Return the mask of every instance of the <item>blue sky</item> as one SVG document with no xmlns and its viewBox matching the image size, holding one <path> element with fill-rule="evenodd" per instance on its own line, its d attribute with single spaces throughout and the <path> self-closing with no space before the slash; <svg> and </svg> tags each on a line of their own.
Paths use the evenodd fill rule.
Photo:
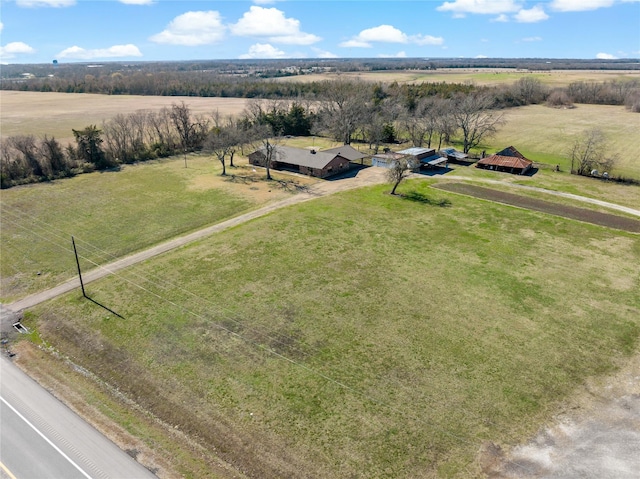
<svg viewBox="0 0 640 479">
<path fill-rule="evenodd" d="M 231 1 L 209 0 L 0 0 L 0 62 L 5 63 L 50 63 L 54 58 L 61 62 L 128 61 L 156 61 L 261 58 L 353 58 L 398 57 L 441 58 L 445 57 L 560 58 L 640 58 L 640 0 L 424 0 L 420 1 L 398 0 L 277 0 Z"/>
</svg>

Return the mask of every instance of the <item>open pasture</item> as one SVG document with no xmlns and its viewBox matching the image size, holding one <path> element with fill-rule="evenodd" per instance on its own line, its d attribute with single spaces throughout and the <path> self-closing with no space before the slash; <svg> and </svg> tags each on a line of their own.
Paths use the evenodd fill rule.
<svg viewBox="0 0 640 479">
<path fill-rule="evenodd" d="M 640 179 L 640 144 L 637 140 L 640 129 L 640 114 L 633 113 L 621 106 L 593 105 L 578 104 L 573 109 L 557 109 L 539 105 L 532 105 L 504 110 L 504 123 L 495 136 L 488 140 L 493 149 L 487 149 L 487 153 L 491 154 L 511 145 L 515 147 L 528 158 L 534 161 L 553 165 L 558 164 L 565 170 L 570 170 L 570 150 L 577 138 L 589 129 L 598 128 L 605 134 L 609 143 L 611 153 L 618 156 L 619 160 L 613 171 L 614 175 L 621 175 Z"/>
<path fill-rule="evenodd" d="M 0 213 L 1 299 L 7 301 L 54 286 L 76 274 L 70 236 L 75 235 L 77 242 L 92 245 L 91 251 L 84 251 L 88 261 L 86 268 L 91 268 L 171 238 L 219 222 L 248 210 L 292 194 L 263 180 L 264 174 L 255 173 L 240 159 L 236 162 L 240 167 L 228 169 L 229 177 L 220 177 L 221 168 L 218 161 L 207 155 L 188 155 L 186 168 L 182 157 L 124 166 L 120 171 L 85 174 L 73 178 L 3 190 Z M 296 183 L 305 182 L 305 178 L 295 178 Z"/>
<path fill-rule="evenodd" d="M 116 387 L 158 417 L 194 437 L 228 462 L 255 477 L 365 477 L 370 478 L 481 477 L 476 454 L 486 440 L 508 448 L 533 434 L 586 378 L 607 374 L 636 349 L 640 330 L 640 280 L 636 266 L 640 261 L 639 236 L 430 189 L 423 180 L 402 184 L 401 191 L 415 190 L 434 199 L 449 199 L 451 207 L 438 207 L 388 196 L 388 185 L 350 191 L 287 208 L 91 284 L 91 297 L 124 316 L 118 319 L 75 293 L 35 309 L 27 324 L 38 331 L 42 339 Z"/>
<path fill-rule="evenodd" d="M 374 82 L 389 83 L 393 82 L 404 83 L 442 82 L 449 83 L 469 83 L 484 86 L 491 86 L 511 84 L 522 78 L 534 78 L 551 87 L 561 87 L 568 86 L 571 82 L 586 81 L 602 82 L 616 80 L 640 79 L 640 71 L 622 70 L 618 71 L 580 70 L 564 70 L 532 71 L 513 69 L 505 69 L 489 68 L 485 69 L 473 68 L 427 70 L 426 71 L 384 71 L 332 73 L 320 73 L 298 76 L 283 77 L 274 79 L 275 81 L 306 82 L 330 80 L 338 78 L 348 78 Z"/>
<path fill-rule="evenodd" d="M 45 135 L 52 136 L 64 142 L 73 140 L 72 129 L 81 129 L 89 125 L 101 126 L 102 122 L 120 114 L 128 114 L 140 110 L 159 110 L 164 107 L 170 108 L 172 104 L 184 101 L 195 115 L 202 114 L 209 116 L 217 110 L 223 115 L 237 115 L 242 112 L 248 100 L 240 98 L 165 97 L 153 96 L 109 95 L 43 92 L 0 91 L 0 133 L 3 137 L 24 134 L 31 134 L 41 137 Z"/>
</svg>

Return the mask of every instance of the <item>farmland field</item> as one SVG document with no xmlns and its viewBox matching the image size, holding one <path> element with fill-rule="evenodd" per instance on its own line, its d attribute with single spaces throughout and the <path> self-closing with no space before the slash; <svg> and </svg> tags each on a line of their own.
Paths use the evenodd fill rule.
<svg viewBox="0 0 640 479">
<path fill-rule="evenodd" d="M 32 134 L 38 136 L 48 135 L 63 141 L 73 140 L 72 129 L 80 129 L 93 124 L 99 127 L 103 122 L 119 114 L 128 114 L 140 110 L 159 110 L 164 107 L 170 108 L 172 104 L 184 101 L 194 114 L 210 115 L 217 110 L 224 116 L 240 114 L 245 107 L 247 100 L 239 98 L 164 97 L 158 96 L 140 96 L 120 95 L 114 96 L 94 94 L 75 94 L 48 92 L 44 93 L 36 92 L 0 91 L 0 132 L 3 137 L 21 134 Z"/>
<path fill-rule="evenodd" d="M 349 78 L 375 82 L 420 83 L 424 82 L 470 83 L 478 85 L 492 85 L 511 84 L 521 78 L 536 78 L 546 85 L 554 87 L 566 86 L 573 82 L 584 81 L 593 81 L 600 82 L 612 80 L 640 79 L 640 71 L 622 70 L 618 71 L 574 70 L 528 71 L 524 70 L 491 68 L 484 69 L 476 68 L 445 68 L 431 71 L 386 71 L 364 72 L 349 72 L 337 74 L 313 74 L 278 78 L 274 81 L 320 81 L 341 78 Z"/>
<path fill-rule="evenodd" d="M 27 323 L 41 339 L 110 383 L 150 412 L 191 435 L 224 460 L 257 477 L 464 477 L 481 476 L 475 454 L 486 440 L 507 447 L 530 436 L 586 378 L 608 374 L 636 350 L 640 331 L 640 280 L 636 266 L 640 260 L 640 239 L 635 235 L 429 189 L 425 181 L 417 180 L 400 187 L 452 203 L 446 208 L 389 197 L 387 185 L 352 191 L 287 208 L 92 284 L 90 295 L 123 317 L 115 317 L 75 293 L 34 309 Z"/>
</svg>

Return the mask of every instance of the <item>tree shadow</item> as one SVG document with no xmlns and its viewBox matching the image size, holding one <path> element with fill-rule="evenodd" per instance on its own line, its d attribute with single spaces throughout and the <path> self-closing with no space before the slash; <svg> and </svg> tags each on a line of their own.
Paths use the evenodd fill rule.
<svg viewBox="0 0 640 479">
<path fill-rule="evenodd" d="M 425 204 L 442 207 L 448 207 L 452 204 L 450 200 L 446 198 L 442 199 L 434 199 L 429 197 L 422 193 L 416 191 L 412 191 L 407 193 L 397 195 L 404 199 L 420 203 Z"/>
</svg>

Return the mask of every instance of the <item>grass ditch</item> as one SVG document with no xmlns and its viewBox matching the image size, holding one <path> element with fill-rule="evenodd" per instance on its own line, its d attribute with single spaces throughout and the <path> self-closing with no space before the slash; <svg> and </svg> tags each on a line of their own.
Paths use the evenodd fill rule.
<svg viewBox="0 0 640 479">
<path fill-rule="evenodd" d="M 530 436 L 585 379 L 610 373 L 636 350 L 640 333 L 640 280 L 636 266 L 640 261 L 640 240 L 636 235 L 433 190 L 424 182 L 414 181 L 400 187 L 430 201 L 408 201 L 386 194 L 388 185 L 341 193 L 281 210 L 91 284 L 91 297 L 119 312 L 125 319 L 116 318 L 73 293 L 35 309 L 27 323 L 41 338 L 169 424 L 175 425 L 223 460 L 252 477 L 481 477 L 475 455 L 487 440 L 507 448 Z M 451 203 L 445 208 L 433 205 L 442 199 Z"/>
</svg>

